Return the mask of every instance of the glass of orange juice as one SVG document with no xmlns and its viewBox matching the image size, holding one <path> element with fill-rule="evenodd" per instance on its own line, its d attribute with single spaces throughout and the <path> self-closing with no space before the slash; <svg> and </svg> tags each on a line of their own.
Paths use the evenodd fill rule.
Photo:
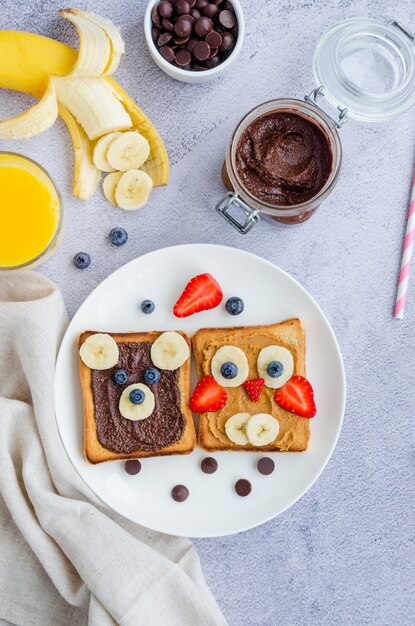
<svg viewBox="0 0 415 626">
<path fill-rule="evenodd" d="M 11 270 L 31 267 L 45 260 L 57 246 L 62 231 L 63 219 L 63 209 L 62 200 L 58 189 L 46 171 L 39 164 L 28 158 L 18 154 L 0 151 L 0 270 Z"/>
</svg>

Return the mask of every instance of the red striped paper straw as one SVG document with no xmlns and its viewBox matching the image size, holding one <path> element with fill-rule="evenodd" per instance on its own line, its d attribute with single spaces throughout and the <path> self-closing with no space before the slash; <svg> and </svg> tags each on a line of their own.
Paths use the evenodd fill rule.
<svg viewBox="0 0 415 626">
<path fill-rule="evenodd" d="M 402 258 L 400 274 L 398 283 L 398 287 L 394 317 L 399 319 L 403 319 L 405 306 L 407 295 L 408 283 L 413 250 L 415 235 L 415 177 L 414 177 L 412 186 L 411 201 L 409 207 L 408 217 L 405 237 L 404 241 Z"/>
</svg>

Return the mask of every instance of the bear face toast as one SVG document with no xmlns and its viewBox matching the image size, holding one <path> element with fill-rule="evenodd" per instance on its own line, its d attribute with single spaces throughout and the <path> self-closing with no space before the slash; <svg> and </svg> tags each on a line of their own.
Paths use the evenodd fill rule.
<svg viewBox="0 0 415 626">
<path fill-rule="evenodd" d="M 192 408 L 200 412 L 198 444 L 204 449 L 210 451 L 228 450 L 237 451 L 303 451 L 307 449 L 310 435 L 309 419 L 315 412 L 312 388 L 305 378 L 305 335 L 301 320 L 291 319 L 283 322 L 265 326 L 201 329 L 193 336 L 192 345 L 200 381 L 193 395 L 191 403 Z M 306 398 L 309 405 L 304 412 L 305 417 L 293 412 L 295 406 L 286 401 L 289 392 L 296 398 L 297 386 L 300 391 L 300 399 Z M 205 393 L 202 386 L 209 387 L 210 398 L 215 400 L 207 412 L 200 411 L 202 404 L 198 402 L 198 393 Z"/>
<path fill-rule="evenodd" d="M 186 333 L 165 332 L 121 333 L 98 333 L 87 331 L 81 334 L 78 340 L 80 376 L 84 409 L 84 453 L 87 460 L 93 464 L 105 461 L 190 453 L 196 445 L 196 435 L 192 415 L 189 408 L 190 358 L 190 339 Z"/>
</svg>

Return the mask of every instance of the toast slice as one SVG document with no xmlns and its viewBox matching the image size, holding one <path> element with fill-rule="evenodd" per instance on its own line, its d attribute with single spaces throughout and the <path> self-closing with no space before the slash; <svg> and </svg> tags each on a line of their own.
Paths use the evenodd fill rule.
<svg viewBox="0 0 415 626">
<path fill-rule="evenodd" d="M 287 451 L 303 451 L 307 450 L 310 434 L 309 420 L 281 408 L 274 400 L 275 390 L 265 386 L 258 401 L 252 402 L 241 385 L 233 388 L 227 387 L 228 401 L 224 408 L 215 412 L 200 414 L 198 444 L 207 451 L 249 451 L 264 452 Z M 294 375 L 306 376 L 305 355 L 306 351 L 305 334 L 301 320 L 294 318 L 279 323 L 263 326 L 200 329 L 192 339 L 192 345 L 198 371 L 199 379 L 211 373 L 211 360 L 218 349 L 228 344 L 242 349 L 247 357 L 249 366 L 249 379 L 258 379 L 257 362 L 258 355 L 262 348 L 272 345 L 282 346 L 290 350 L 294 361 Z M 252 416 L 259 413 L 268 413 L 278 420 L 280 429 L 275 441 L 267 445 L 258 447 L 250 444 L 237 445 L 228 438 L 225 431 L 225 424 L 229 417 L 240 412 L 248 413 Z"/>
<path fill-rule="evenodd" d="M 134 421 L 123 418 L 118 407 L 120 397 L 124 388 L 131 383 L 144 382 L 144 371 L 152 365 L 150 354 L 151 346 L 162 333 L 157 331 L 137 333 L 109 333 L 118 345 L 120 353 L 119 361 L 116 366 L 107 370 L 91 370 L 79 357 L 79 369 L 84 411 L 84 453 L 87 461 L 94 464 L 106 461 L 167 455 L 188 454 L 193 450 L 196 444 L 196 434 L 192 414 L 189 407 L 190 358 L 179 368 L 173 371 L 161 370 L 161 380 L 151 387 L 155 397 L 155 410 L 146 420 Z M 120 368 L 126 369 L 130 376 L 127 385 L 118 385 L 114 383 L 112 378 L 114 371 Z M 78 351 L 83 342 L 96 331 L 85 331 L 78 338 Z M 190 348 L 190 338 L 186 333 L 180 332 L 187 342 Z"/>
</svg>

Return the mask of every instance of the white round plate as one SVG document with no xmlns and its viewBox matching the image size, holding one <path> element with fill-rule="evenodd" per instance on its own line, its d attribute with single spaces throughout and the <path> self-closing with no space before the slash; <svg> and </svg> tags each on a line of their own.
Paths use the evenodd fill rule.
<svg viewBox="0 0 415 626">
<path fill-rule="evenodd" d="M 206 244 L 191 244 L 158 250 L 136 259 L 116 271 L 100 284 L 83 303 L 72 320 L 62 342 L 57 362 L 55 398 L 57 423 L 64 446 L 72 463 L 86 483 L 104 503 L 127 518 L 151 529 L 174 535 L 197 537 L 211 537 L 236 533 L 256 526 L 276 516 L 291 506 L 310 488 L 328 462 L 337 441 L 343 420 L 345 400 L 345 380 L 343 364 L 336 338 L 322 311 L 303 287 L 286 273 L 265 260 L 238 249 Z M 114 332 L 179 329 L 192 333 L 203 327 L 243 326 L 275 323 L 293 317 L 301 317 L 307 333 L 307 376 L 313 385 L 318 412 L 311 422 L 310 448 L 304 453 L 273 453 L 276 466 L 274 473 L 268 476 L 260 475 L 256 468 L 260 453 L 226 452 L 211 454 L 217 459 L 219 467 L 216 473 L 208 475 L 201 472 L 200 463 L 206 454 L 198 448 L 190 455 L 142 459 L 142 471 L 133 477 L 125 473 L 123 462 L 111 462 L 98 465 L 89 465 L 83 457 L 83 423 L 81 394 L 78 376 L 76 341 L 80 332 L 87 329 Z M 246 310 L 238 317 L 230 316 L 223 306 L 181 320 L 174 317 L 172 310 L 175 302 L 190 277 L 209 271 L 222 285 L 225 300 L 235 294 L 243 298 Z M 185 484 L 191 491 L 185 503 L 175 503 L 169 494 L 175 484 Z M 253 488 L 249 497 L 239 497 L 234 490 L 236 480 L 243 477 L 251 481 Z M 141 314 L 139 303 L 147 297 L 155 301 L 157 310 L 151 315 Z"/>
</svg>

